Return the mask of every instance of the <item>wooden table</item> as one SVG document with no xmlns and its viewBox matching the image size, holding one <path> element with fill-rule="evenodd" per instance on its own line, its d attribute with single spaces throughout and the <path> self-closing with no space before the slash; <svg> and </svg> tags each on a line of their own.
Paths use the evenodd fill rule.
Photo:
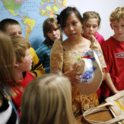
<svg viewBox="0 0 124 124">
<path fill-rule="evenodd" d="M 101 122 L 107 121 L 113 118 L 113 116 L 110 111 L 105 111 L 101 112 L 93 114 L 86 116 L 87 119 L 98 121 L 103 121 Z M 83 120 L 82 119 L 82 115 L 76 118 L 76 119 L 78 123 L 79 124 L 90 124 L 88 123 Z M 116 123 L 114 124 L 119 124 L 117 123 Z"/>
</svg>

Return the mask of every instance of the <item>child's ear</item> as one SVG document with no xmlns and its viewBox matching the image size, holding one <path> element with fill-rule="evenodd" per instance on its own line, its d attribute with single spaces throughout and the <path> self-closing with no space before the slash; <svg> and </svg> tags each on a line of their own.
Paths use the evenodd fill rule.
<svg viewBox="0 0 124 124">
<path fill-rule="evenodd" d="M 19 62 L 16 61 L 14 64 L 14 67 L 19 67 Z"/>
<path fill-rule="evenodd" d="M 110 26 L 113 31 L 112 23 L 110 23 Z"/>
</svg>

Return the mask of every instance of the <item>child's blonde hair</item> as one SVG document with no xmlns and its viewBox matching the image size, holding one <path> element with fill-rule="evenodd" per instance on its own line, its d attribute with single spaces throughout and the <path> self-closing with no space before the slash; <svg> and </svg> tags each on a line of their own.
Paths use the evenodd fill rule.
<svg viewBox="0 0 124 124">
<path fill-rule="evenodd" d="M 46 74 L 42 76 L 35 79 L 28 84 L 23 93 L 21 107 L 21 119 L 20 124 L 76 124 L 76 121 L 72 112 L 72 108 L 71 89 L 71 85 L 68 79 L 65 77 L 52 74 Z"/>
<path fill-rule="evenodd" d="M 16 57 L 16 60 L 21 63 L 21 61 L 22 63 L 25 56 L 26 52 L 26 50 L 30 48 L 30 44 L 28 40 L 22 37 L 18 36 L 11 36 L 11 38 L 14 49 Z"/>
<path fill-rule="evenodd" d="M 1 31 L 0 32 L 0 93 L 1 91 L 0 96 L 0 107 L 2 103 L 2 99 L 1 92 L 4 96 L 6 95 L 7 99 L 10 100 L 10 96 L 6 94 L 5 89 L 13 96 L 15 96 L 16 95 L 14 91 L 11 89 L 13 85 L 18 86 L 18 83 L 17 85 L 15 81 L 14 70 L 13 72 L 14 66 L 14 60 L 15 56 L 13 47 L 10 37 L 5 34 Z"/>
<path fill-rule="evenodd" d="M 124 19 L 124 7 L 117 7 L 111 14 L 109 20 L 110 18 L 110 22 L 117 20 L 118 22 L 120 19 Z"/>
<path fill-rule="evenodd" d="M 83 23 L 82 21 L 83 25 L 85 25 L 88 19 L 92 18 L 96 18 L 98 22 L 98 26 L 100 26 L 101 19 L 99 13 L 98 13 L 94 11 L 90 11 L 83 13 L 83 18 L 82 19 Z"/>
</svg>

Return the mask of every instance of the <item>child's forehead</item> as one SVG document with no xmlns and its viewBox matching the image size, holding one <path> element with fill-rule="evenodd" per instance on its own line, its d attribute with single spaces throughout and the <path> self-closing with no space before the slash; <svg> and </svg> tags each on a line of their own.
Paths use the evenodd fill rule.
<svg viewBox="0 0 124 124">
<path fill-rule="evenodd" d="M 84 23 L 87 24 L 98 24 L 99 22 L 100 21 L 96 18 L 91 18 L 87 19 L 88 20 Z"/>
<path fill-rule="evenodd" d="M 53 30 L 59 27 L 59 26 L 56 25 L 58 24 L 53 24 L 50 29 L 51 30 Z"/>
<path fill-rule="evenodd" d="M 22 31 L 21 26 L 17 24 L 10 24 L 6 26 L 5 31 L 6 32 L 15 32 Z"/>
<path fill-rule="evenodd" d="M 22 27 L 18 24 L 7 24 L 6 27 L 6 29 L 10 27 L 13 28 L 17 27 L 16 28 L 18 27 L 20 28 Z"/>
<path fill-rule="evenodd" d="M 119 24 L 124 23 L 124 19 L 120 18 L 122 19 L 117 19 L 112 21 L 111 23 L 114 24 Z"/>
</svg>

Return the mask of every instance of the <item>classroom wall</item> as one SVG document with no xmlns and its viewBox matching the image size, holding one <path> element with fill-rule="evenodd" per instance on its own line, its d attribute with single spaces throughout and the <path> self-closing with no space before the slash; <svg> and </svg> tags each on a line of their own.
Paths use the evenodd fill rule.
<svg viewBox="0 0 124 124">
<path fill-rule="evenodd" d="M 23 35 L 26 39 L 26 32 L 27 34 L 26 28 L 29 25 L 24 24 L 23 19 L 23 17 L 28 18 L 35 21 L 35 25 L 34 26 L 32 30 L 31 28 L 31 32 L 29 32 L 28 38 L 33 48 L 36 50 L 44 40 L 43 32 L 42 27 L 43 21 L 49 16 L 43 16 L 40 14 L 41 4 L 40 2 L 43 0 L 24 0 L 19 9 L 15 10 L 13 9 L 15 9 L 14 6 L 15 4 L 11 2 L 5 4 L 4 1 L 2 1 L 0 0 L 0 21 L 6 18 L 12 18 L 18 21 L 21 25 L 23 31 Z M 75 6 L 80 11 L 81 15 L 85 12 L 88 11 L 95 11 L 99 13 L 101 17 L 101 25 L 99 30 L 98 31 L 99 33 L 103 35 L 105 39 L 107 39 L 114 34 L 110 27 L 109 17 L 111 12 L 117 7 L 120 6 L 124 6 L 124 0 L 66 0 L 66 6 Z M 53 3 L 49 3 L 50 1 L 54 1 L 52 0 L 48 1 L 44 1 L 46 8 Z M 10 12 L 9 8 L 11 8 L 15 11 L 12 11 Z M 59 8 L 59 13 L 62 9 L 64 8 Z M 65 34 L 63 39 L 66 39 L 67 37 L 66 38 Z M 60 2 L 64 0 L 59 0 L 59 2 Z M 56 2 L 58 2 L 57 0 Z M 48 3 L 50 4 L 47 4 Z"/>
<path fill-rule="evenodd" d="M 124 0 L 66 0 L 66 5 L 69 6 L 73 6 L 77 7 L 77 8 L 80 12 L 82 14 L 87 11 L 95 11 L 99 13 L 101 17 L 101 24 L 99 29 L 98 32 L 103 35 L 104 38 L 107 39 L 111 36 L 113 35 L 113 30 L 111 30 L 110 26 L 109 17 L 112 11 L 116 8 L 120 6 L 120 7 L 124 6 Z"/>
</svg>

